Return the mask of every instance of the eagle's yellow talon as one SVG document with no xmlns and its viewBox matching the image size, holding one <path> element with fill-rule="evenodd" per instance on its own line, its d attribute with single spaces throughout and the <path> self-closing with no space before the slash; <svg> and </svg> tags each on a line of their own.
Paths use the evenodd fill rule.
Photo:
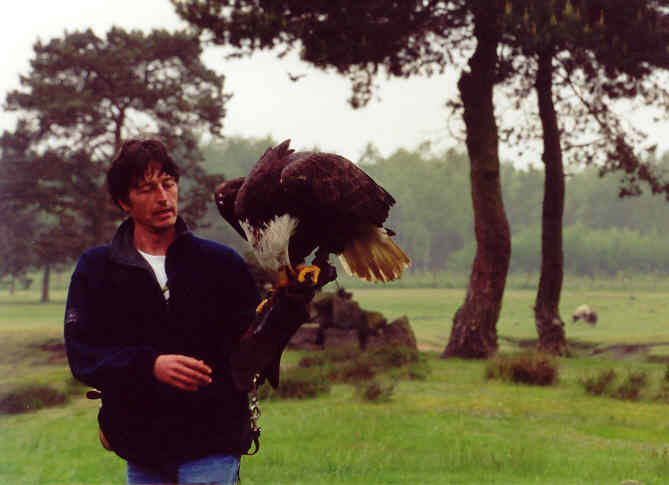
<svg viewBox="0 0 669 485">
<path fill-rule="evenodd" d="M 280 288 L 290 286 L 291 281 L 292 281 L 296 274 L 294 269 L 291 266 L 287 265 L 286 266 L 282 266 L 279 270 L 276 282 L 276 287 Z"/>
<path fill-rule="evenodd" d="M 317 266 L 307 266 L 299 265 L 298 268 L 299 272 L 298 273 L 297 279 L 299 283 L 303 283 L 307 280 L 307 275 L 311 275 L 310 278 L 312 283 L 316 284 L 318 281 L 321 269 Z"/>
<path fill-rule="evenodd" d="M 261 302 L 257 307 L 255 311 L 256 311 L 256 314 L 260 314 L 265 306 L 268 302 L 268 300 L 266 297 L 265 299 L 261 301 Z"/>
</svg>

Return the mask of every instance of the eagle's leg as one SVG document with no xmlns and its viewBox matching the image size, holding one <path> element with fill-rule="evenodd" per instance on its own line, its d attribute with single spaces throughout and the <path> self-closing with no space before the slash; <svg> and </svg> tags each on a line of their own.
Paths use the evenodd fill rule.
<svg viewBox="0 0 669 485">
<path fill-rule="evenodd" d="M 284 265 L 277 270 L 276 278 L 273 287 L 274 288 L 266 298 L 262 300 L 256 308 L 256 314 L 260 314 L 267 305 L 268 305 L 272 298 L 276 289 L 284 288 L 290 286 L 295 280 L 298 273 L 289 265 Z"/>
<path fill-rule="evenodd" d="M 328 258 L 330 253 L 329 250 L 323 248 L 319 248 L 316 253 L 311 265 L 298 265 L 298 282 L 303 283 L 308 280 L 313 285 L 321 288 L 331 281 L 335 280 L 337 275 L 335 267 L 328 263 Z"/>
<path fill-rule="evenodd" d="M 276 281 L 276 287 L 280 288 L 289 286 L 295 279 L 298 274 L 295 269 L 294 269 L 289 265 L 283 265 L 278 271 L 278 275 Z"/>
</svg>

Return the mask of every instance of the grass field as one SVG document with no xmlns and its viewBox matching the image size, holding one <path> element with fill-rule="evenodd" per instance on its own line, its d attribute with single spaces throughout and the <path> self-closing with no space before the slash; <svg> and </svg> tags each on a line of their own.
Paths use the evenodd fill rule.
<svg viewBox="0 0 669 485">
<path fill-rule="evenodd" d="M 258 455 L 243 459 L 242 478 L 243 484 L 382 484 L 617 485 L 626 480 L 637 480 L 646 485 L 666 485 L 669 474 L 669 405 L 666 400 L 654 400 L 650 394 L 637 402 L 587 395 L 580 384 L 581 379 L 611 367 L 622 374 L 632 370 L 645 370 L 657 389 L 663 386 L 666 364 L 659 361 L 669 353 L 669 347 L 646 345 L 669 342 L 669 293 L 657 291 L 584 291 L 563 293 L 561 310 L 570 342 L 590 344 L 587 351 L 574 358 L 560 359 L 560 377 L 556 386 L 542 388 L 485 380 L 485 362 L 439 359 L 447 340 L 453 314 L 464 298 L 464 289 L 354 289 L 354 296 L 365 309 L 381 311 L 390 319 L 408 315 L 431 371 L 425 380 L 399 380 L 390 403 L 373 403 L 357 400 L 350 385 L 336 385 L 328 395 L 305 401 L 263 401 L 262 448 Z M 124 462 L 99 447 L 96 434 L 97 403 L 74 396 L 67 405 L 20 415 L 0 416 L 0 484 L 124 484 Z M 20 292 L 15 296 L 0 295 L 0 392 L 34 381 L 68 388 L 67 363 L 54 359 L 40 346 L 61 340 L 64 292 L 53 292 L 54 303 L 39 305 L 36 293 Z M 515 340 L 536 338 L 532 320 L 533 290 L 509 290 L 506 295 L 498 327 L 502 352 L 515 350 Z M 573 307 L 586 302 L 599 311 L 599 323 L 593 327 L 568 321 Z M 584 355 L 618 344 L 644 344 L 631 350 Z M 285 362 L 295 362 L 296 355 L 288 355 Z"/>
</svg>

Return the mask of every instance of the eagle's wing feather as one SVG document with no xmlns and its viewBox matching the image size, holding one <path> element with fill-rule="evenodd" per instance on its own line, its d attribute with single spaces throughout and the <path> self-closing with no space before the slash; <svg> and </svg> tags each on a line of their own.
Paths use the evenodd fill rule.
<svg viewBox="0 0 669 485">
<path fill-rule="evenodd" d="M 289 147 L 290 140 L 286 140 L 276 147 L 267 149 L 251 170 L 239 188 L 235 210 L 235 215 L 238 220 L 248 222 L 257 227 L 265 225 L 275 217 L 286 212 L 279 182 L 281 171 L 289 161 L 288 156 L 294 152 Z"/>
<path fill-rule="evenodd" d="M 392 196 L 374 181 L 362 170 L 345 158 L 338 155 L 323 153 L 302 152 L 291 155 L 291 160 L 281 172 L 281 186 L 286 192 L 299 197 L 302 207 L 320 210 L 322 217 L 338 217 L 346 218 L 348 222 L 370 223 L 381 226 L 387 217 L 390 208 L 395 202 Z"/>
</svg>

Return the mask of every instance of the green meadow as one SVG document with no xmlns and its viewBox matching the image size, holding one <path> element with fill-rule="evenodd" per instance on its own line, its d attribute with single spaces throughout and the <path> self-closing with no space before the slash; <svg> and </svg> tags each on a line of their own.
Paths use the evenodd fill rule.
<svg viewBox="0 0 669 485">
<path fill-rule="evenodd" d="M 389 320 L 407 314 L 430 372 L 422 379 L 397 381 L 389 402 L 360 401 L 349 384 L 335 384 L 327 395 L 305 400 L 269 400 L 262 403 L 260 454 L 242 459 L 242 484 L 384 484 L 617 485 L 632 479 L 647 485 L 669 484 L 669 401 L 666 397 L 669 345 L 669 291 L 619 289 L 564 291 L 561 311 L 575 356 L 559 360 L 559 379 L 555 386 L 537 387 L 485 379 L 486 361 L 440 360 L 439 355 L 448 341 L 452 316 L 465 297 L 462 289 L 365 288 L 352 290 L 362 308 L 383 312 Z M 68 403 L 24 414 L 0 415 L 0 484 L 117 484 L 125 482 L 124 462 L 98 445 L 96 417 L 98 403 L 81 397 L 85 390 L 71 382 L 66 362 L 50 349 L 62 341 L 63 290 L 52 293 L 53 303 L 40 304 L 34 291 L 0 295 L 0 395 L 32 383 L 47 384 L 70 393 Z M 509 289 L 506 294 L 498 328 L 501 352 L 510 353 L 531 345 L 536 335 L 532 321 L 533 290 Z M 650 383 L 638 401 L 631 401 L 586 394 L 580 381 L 610 368 L 618 373 L 645 372 Z M 573 308 L 586 302 L 598 311 L 599 321 L 595 327 L 569 321 Z M 294 365 L 299 355 L 287 353 L 284 366 Z"/>
</svg>

